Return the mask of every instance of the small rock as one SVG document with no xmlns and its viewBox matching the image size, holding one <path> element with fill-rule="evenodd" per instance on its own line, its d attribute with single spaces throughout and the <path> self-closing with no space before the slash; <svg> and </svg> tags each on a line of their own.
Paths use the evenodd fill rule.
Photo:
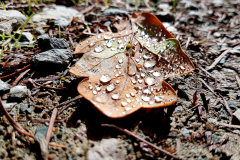
<svg viewBox="0 0 240 160">
<path fill-rule="evenodd" d="M 181 129 L 181 134 L 185 137 L 191 136 L 190 135 L 190 131 L 188 129 L 184 128 Z"/>
<path fill-rule="evenodd" d="M 4 159 L 8 157 L 8 153 L 4 148 L 0 148 L 0 155 L 1 159 Z"/>
<path fill-rule="evenodd" d="M 3 100 L 2 99 L 2 103 L 3 105 L 6 110 L 10 110 L 16 105 L 18 104 L 13 102 L 14 103 L 7 103 L 7 101 Z"/>
<path fill-rule="evenodd" d="M 11 85 L 5 82 L 0 79 L 0 91 L 5 91 L 10 90 L 11 86 Z"/>
<path fill-rule="evenodd" d="M 126 10 L 125 10 L 117 8 L 109 8 L 105 10 L 100 14 L 105 15 L 111 15 L 124 14 L 128 15 L 130 13 Z"/>
<path fill-rule="evenodd" d="M 20 109 L 21 113 L 23 113 L 28 109 L 28 105 L 23 103 L 20 105 Z"/>
<path fill-rule="evenodd" d="M 30 106 L 29 108 L 26 109 L 28 110 L 26 110 L 28 114 L 31 114 L 32 111 Z"/>
<path fill-rule="evenodd" d="M 45 34 L 45 32 L 42 27 L 37 27 L 35 31 L 35 32 L 37 35 L 41 35 Z"/>
<path fill-rule="evenodd" d="M 211 122 L 215 124 L 219 122 L 215 119 L 211 118 L 210 119 L 209 117 L 208 122 Z"/>
<path fill-rule="evenodd" d="M 210 144 L 212 140 L 212 131 L 206 131 L 205 134 L 207 144 Z"/>
<path fill-rule="evenodd" d="M 13 31 L 18 29 L 19 27 L 24 25 L 27 19 L 22 13 L 16 10 L 0 10 L 0 21 L 1 19 L 0 28 L 0 33 L 5 32 L 7 34 L 9 34 Z"/>
<path fill-rule="evenodd" d="M 235 117 L 240 123 L 240 109 L 237 109 L 233 114 L 234 119 Z"/>
<path fill-rule="evenodd" d="M 47 131 L 48 127 L 44 126 L 42 127 L 38 127 L 36 130 L 35 136 L 36 138 L 37 134 L 41 134 L 45 136 L 46 136 Z"/>
<path fill-rule="evenodd" d="M 104 160 L 111 159 L 124 160 L 126 159 L 127 151 L 123 144 L 123 141 L 118 139 L 110 138 L 112 139 L 102 139 L 100 143 L 101 144 L 95 143 L 94 147 L 93 147 L 88 150 L 87 157 L 88 160 Z"/>
<path fill-rule="evenodd" d="M 10 134 L 13 132 L 14 129 L 11 125 L 7 127 L 7 133 Z"/>
<path fill-rule="evenodd" d="M 44 8 L 43 8 L 42 12 L 40 12 L 36 14 L 32 17 L 33 22 L 39 24 L 46 25 L 49 19 L 54 20 L 54 25 L 59 26 L 57 25 L 62 25 L 62 27 L 67 27 L 71 22 L 73 18 L 74 17 L 78 17 L 79 19 L 83 19 L 83 14 L 79 13 L 77 10 L 72 8 L 59 5 L 57 5 L 53 7 L 49 6 L 48 6 Z"/>
<path fill-rule="evenodd" d="M 22 34 L 19 42 L 26 42 L 31 43 L 33 40 L 33 35 L 29 32 L 22 32 Z M 18 38 L 21 33 L 21 31 L 19 31 L 15 34 L 15 38 Z"/>
<path fill-rule="evenodd" d="M 25 86 L 20 86 L 18 85 L 10 89 L 10 97 L 19 98 L 23 98 L 27 96 L 27 87 Z"/>
<path fill-rule="evenodd" d="M 217 32 L 216 32 L 212 35 L 216 37 L 217 37 L 217 38 L 221 36 L 221 33 Z"/>
<path fill-rule="evenodd" d="M 65 40 L 65 39 L 54 38 L 50 38 L 47 36 L 45 35 L 41 35 L 43 36 L 39 36 L 38 43 L 39 47 L 42 51 L 46 51 L 52 49 L 67 49 L 69 46 L 68 42 L 67 44 Z"/>
<path fill-rule="evenodd" d="M 51 65 L 49 64 L 56 65 L 68 65 L 70 62 L 71 57 L 72 59 L 73 53 L 71 50 L 65 49 L 53 49 L 51 50 L 47 50 L 49 51 L 42 52 L 38 54 L 33 57 L 33 62 L 37 65 L 47 65 L 45 64 Z"/>
</svg>

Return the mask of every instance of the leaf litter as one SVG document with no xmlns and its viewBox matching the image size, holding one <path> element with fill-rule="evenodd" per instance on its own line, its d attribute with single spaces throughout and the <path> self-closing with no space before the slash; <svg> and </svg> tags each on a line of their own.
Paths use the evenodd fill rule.
<svg viewBox="0 0 240 160">
<path fill-rule="evenodd" d="M 110 10 L 98 5 L 92 5 L 95 1 L 90 1 L 75 5 L 69 1 L 65 2 L 85 15 L 85 19 L 73 18 L 71 24 L 67 27 L 52 26 L 53 21 L 49 21 L 50 26 L 43 26 L 46 33 L 51 37 L 62 37 L 66 39 L 72 50 L 78 42 L 92 35 L 97 35 L 104 32 L 117 33 L 128 30 L 132 34 L 130 39 L 137 40 L 140 44 L 148 42 L 138 39 L 136 31 L 132 30 L 131 26 L 142 27 L 127 14 L 134 10 L 133 6 L 137 6 L 138 10 L 147 11 L 155 9 L 166 10 L 167 15 L 157 11 L 153 13 L 163 22 L 164 26 L 177 38 L 188 55 L 195 62 L 196 68 L 193 73 L 163 79 L 176 89 L 178 100 L 172 107 L 148 110 L 141 110 L 123 118 L 115 120 L 103 115 L 93 108 L 91 104 L 75 92 L 77 85 L 82 79 L 69 74 L 67 68 L 64 73 L 58 72 L 51 76 L 47 74 L 39 74 L 34 65 L 28 66 L 33 55 L 41 52 L 37 42 L 33 49 L 24 47 L 4 52 L 1 64 L 1 75 L 7 83 L 12 84 L 27 85 L 28 90 L 28 97 L 18 100 L 19 104 L 7 109 L 9 115 L 27 131 L 32 134 L 50 124 L 51 113 L 56 106 L 59 110 L 54 125 L 49 145 L 45 145 L 45 137 L 38 137 L 42 153 L 42 158 L 55 159 L 84 159 L 99 155 L 96 151 L 108 156 L 114 152 L 114 148 L 118 148 L 116 152 L 121 150 L 126 159 L 169 159 L 150 146 L 154 144 L 156 148 L 162 148 L 180 158 L 189 159 L 223 159 L 228 158 L 239 159 L 239 105 L 239 90 L 238 86 L 239 62 L 239 15 L 238 0 L 230 1 L 180 1 L 171 13 L 171 2 L 167 0 L 161 1 L 159 5 L 152 6 L 151 0 L 139 5 L 131 2 L 127 5 L 123 2 L 117 1 L 109 2 Z M 31 138 L 22 136 L 19 132 L 15 132 L 4 114 L 1 114 L 0 133 L 1 148 L 0 153 L 1 158 L 10 159 L 18 158 L 35 159 L 39 152 Z M 125 130 L 129 130 L 136 136 L 145 140 L 151 144 L 144 143 L 125 135 L 115 134 L 114 130 L 109 130 L 104 127 L 98 128 L 102 123 L 107 123 L 119 126 Z M 14 9 L 21 10 L 30 6 L 34 8 L 33 12 L 37 11 L 46 4 L 40 3 L 32 5 L 22 1 L 15 1 L 5 1 L 6 9 Z M 122 62 L 135 62 L 135 53 L 130 50 L 136 51 L 131 40 L 122 51 L 127 58 Z M 117 85 L 110 80 L 109 85 L 100 83 L 92 87 L 97 90 L 108 89 L 108 94 L 115 91 Z M 143 59 L 140 65 L 131 63 L 126 65 L 125 69 L 135 65 L 138 74 L 140 69 L 145 70 L 144 63 L 147 59 Z M 22 103 L 30 105 L 30 113 L 21 113 Z M 11 102 L 8 92 L 1 96 L 5 103 Z M 137 86 L 139 84 L 137 76 L 126 70 L 125 75 L 135 78 Z M 121 145 L 117 145 L 104 138 L 110 136 L 115 140 L 120 139 L 117 143 Z M 27 25 L 25 31 L 35 34 L 32 25 Z M 145 45 L 143 49 L 155 54 L 156 60 L 159 60 L 156 53 Z M 113 152 L 105 153 L 103 143 L 111 148 Z M 111 4 L 112 5 L 128 9 L 126 10 L 111 8 Z M 107 82 L 110 77 L 104 76 L 102 80 Z M 205 94 L 205 100 L 201 99 L 200 94 Z M 88 53 L 90 50 L 81 50 L 81 53 Z M 203 106 L 208 104 L 208 113 Z M 124 37 L 118 37 L 125 43 Z M 98 0 L 97 4 L 105 4 Z M 4 46 L 9 42 L 6 38 Z M 24 75 L 26 69 L 31 69 Z M 143 79 L 144 86 L 148 86 Z M 169 8 L 162 9 L 165 5 Z M 115 13 L 105 14 L 110 11 Z M 135 19 L 138 14 L 133 14 Z M 24 5 L 17 5 L 24 2 Z M 101 51 L 101 47 L 96 50 Z M 100 46 L 105 43 L 99 43 Z M 154 77 L 152 72 L 150 76 Z M 98 11 L 103 11 L 103 14 Z"/>
</svg>

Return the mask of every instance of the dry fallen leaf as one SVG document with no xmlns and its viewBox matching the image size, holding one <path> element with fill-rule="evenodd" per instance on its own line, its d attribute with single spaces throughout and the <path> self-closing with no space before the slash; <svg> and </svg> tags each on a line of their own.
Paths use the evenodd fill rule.
<svg viewBox="0 0 240 160">
<path fill-rule="evenodd" d="M 150 13 L 140 13 L 136 19 L 132 19 L 133 29 L 115 33 L 106 32 L 89 38 L 78 45 L 75 51 L 75 54 L 85 53 L 81 58 L 70 70 L 71 73 L 77 76 L 88 77 L 79 83 L 78 88 L 78 92 L 100 110 L 104 114 L 112 118 L 120 118 L 130 114 L 141 108 L 152 108 L 168 106 L 174 104 L 177 100 L 177 96 L 173 88 L 168 84 L 164 80 L 172 76 L 186 74 L 193 71 L 194 67 L 188 56 L 182 51 L 179 41 L 172 36 L 158 19 L 158 18 Z"/>
</svg>

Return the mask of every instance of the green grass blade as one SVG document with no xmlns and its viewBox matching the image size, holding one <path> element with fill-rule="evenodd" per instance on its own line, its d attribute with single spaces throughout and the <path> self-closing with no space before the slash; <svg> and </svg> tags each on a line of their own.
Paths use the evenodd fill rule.
<svg viewBox="0 0 240 160">
<path fill-rule="evenodd" d="M 6 11 L 6 8 L 4 2 L 1 2 L 4 10 Z"/>
</svg>

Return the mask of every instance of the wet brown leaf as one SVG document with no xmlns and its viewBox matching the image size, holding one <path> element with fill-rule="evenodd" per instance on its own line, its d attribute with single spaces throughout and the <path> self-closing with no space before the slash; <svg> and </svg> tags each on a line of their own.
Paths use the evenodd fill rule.
<svg viewBox="0 0 240 160">
<path fill-rule="evenodd" d="M 78 92 L 100 110 L 104 114 L 112 118 L 120 118 L 130 114 L 141 108 L 152 108 L 168 106 L 174 104 L 177 100 L 177 96 L 173 88 L 168 84 L 164 80 L 172 76 L 186 74 L 194 70 L 194 67 L 188 56 L 183 52 L 180 46 L 179 41 L 172 36 L 155 16 L 149 13 L 140 13 L 137 19 L 132 19 L 133 25 L 131 30 L 127 30 L 117 33 L 106 32 L 89 38 L 81 43 L 76 47 L 75 54 L 85 53 L 81 58 L 70 70 L 72 74 L 83 77 L 88 77 L 78 84 Z"/>
</svg>

